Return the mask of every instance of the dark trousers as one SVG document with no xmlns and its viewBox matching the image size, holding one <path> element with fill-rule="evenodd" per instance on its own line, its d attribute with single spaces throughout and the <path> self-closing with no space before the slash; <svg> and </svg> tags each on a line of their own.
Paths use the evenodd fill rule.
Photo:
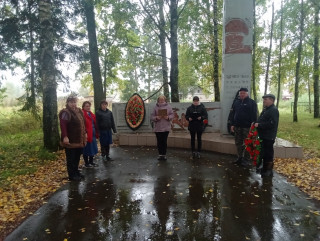
<svg viewBox="0 0 320 241">
<path fill-rule="evenodd" d="M 235 127 L 234 131 L 235 133 L 235 144 L 237 148 L 238 158 L 242 158 L 243 157 L 248 160 L 250 159 L 250 155 L 245 149 L 245 148 L 244 140 L 247 138 L 249 131 L 250 128 Z"/>
<path fill-rule="evenodd" d="M 166 155 L 167 147 L 167 141 L 169 133 L 169 131 L 165 132 L 155 132 L 157 140 L 157 146 L 159 155 Z"/>
<path fill-rule="evenodd" d="M 191 139 L 191 146 L 192 152 L 195 152 L 195 136 L 197 135 L 198 148 L 198 152 L 201 152 L 202 144 L 202 138 L 201 140 L 202 135 L 202 131 L 190 131 Z"/>
<path fill-rule="evenodd" d="M 92 164 L 93 162 L 93 156 L 91 156 L 83 155 L 83 158 L 85 162 L 85 164 Z"/>
<path fill-rule="evenodd" d="M 83 152 L 83 148 L 65 148 L 66 157 L 67 165 L 67 170 L 69 178 L 73 178 L 80 175 L 78 168 L 80 160 L 80 157 Z"/>
<path fill-rule="evenodd" d="M 274 150 L 273 146 L 275 141 L 273 140 L 268 140 L 262 139 L 261 146 L 261 150 L 260 157 L 264 164 L 266 163 L 273 162 L 274 154 Z"/>
<path fill-rule="evenodd" d="M 101 145 L 101 155 L 104 156 L 108 157 L 109 155 L 110 149 L 110 145 Z"/>
</svg>

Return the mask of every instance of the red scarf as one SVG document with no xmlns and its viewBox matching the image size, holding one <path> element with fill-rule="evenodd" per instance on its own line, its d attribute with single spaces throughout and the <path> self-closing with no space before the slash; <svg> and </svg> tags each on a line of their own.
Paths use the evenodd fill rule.
<svg viewBox="0 0 320 241">
<path fill-rule="evenodd" d="M 87 142 L 91 143 L 93 138 L 93 134 L 92 121 L 93 120 L 95 128 L 96 134 L 96 138 L 98 138 L 99 137 L 97 129 L 96 120 L 96 118 L 94 114 L 90 111 L 89 112 L 91 116 L 91 118 L 88 114 L 87 111 L 83 110 L 82 109 L 85 119 L 85 125 L 87 133 Z"/>
</svg>

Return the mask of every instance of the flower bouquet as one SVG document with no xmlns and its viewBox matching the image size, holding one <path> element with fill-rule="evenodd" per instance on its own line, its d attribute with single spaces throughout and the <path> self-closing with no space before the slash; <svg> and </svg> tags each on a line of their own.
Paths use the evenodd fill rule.
<svg viewBox="0 0 320 241">
<path fill-rule="evenodd" d="M 247 137 L 244 141 L 245 145 L 245 150 L 250 154 L 251 158 L 253 161 L 253 165 L 255 166 L 259 166 L 261 161 L 259 157 L 260 157 L 261 149 L 261 144 L 262 140 L 259 139 L 257 128 L 253 125 L 251 125 L 248 136 Z"/>
</svg>

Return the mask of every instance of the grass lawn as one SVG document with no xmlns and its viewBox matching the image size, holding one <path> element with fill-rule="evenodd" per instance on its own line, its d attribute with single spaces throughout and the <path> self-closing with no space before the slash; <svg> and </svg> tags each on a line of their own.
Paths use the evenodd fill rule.
<svg viewBox="0 0 320 241">
<path fill-rule="evenodd" d="M 43 137 L 40 122 L 32 117 L 30 114 L 13 111 L 10 114 L 7 110 L 6 112 L 1 112 L 0 119 L 0 188 L 8 185 L 15 176 L 35 173 L 39 167 L 44 165 L 50 161 L 57 158 L 57 154 L 50 153 L 43 148 Z"/>
<path fill-rule="evenodd" d="M 320 144 L 319 140 L 320 136 L 320 129 L 319 125 L 320 119 L 314 119 L 312 114 L 306 112 L 302 112 L 298 114 L 298 122 L 293 122 L 293 116 L 291 112 L 285 109 L 279 109 L 280 115 L 279 128 L 277 137 L 290 141 L 303 147 L 304 153 L 307 156 L 320 158 Z"/>
</svg>

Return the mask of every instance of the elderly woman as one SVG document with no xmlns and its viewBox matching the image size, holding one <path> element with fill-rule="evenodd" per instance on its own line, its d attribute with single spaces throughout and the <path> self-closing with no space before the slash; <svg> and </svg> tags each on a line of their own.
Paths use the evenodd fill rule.
<svg viewBox="0 0 320 241">
<path fill-rule="evenodd" d="M 85 177 L 79 173 L 78 167 L 80 161 L 80 157 L 83 151 L 83 148 L 86 144 L 87 136 L 85 126 L 85 122 L 82 110 L 77 107 L 77 97 L 73 96 L 68 96 L 66 103 L 66 108 L 62 109 L 59 114 L 61 133 L 61 145 L 65 148 L 67 167 L 68 174 L 69 180 L 73 180 L 78 181 Z"/>
<path fill-rule="evenodd" d="M 171 107 L 166 101 L 166 97 L 162 95 L 158 97 L 156 105 L 153 110 L 151 114 L 151 121 L 153 121 L 154 125 L 154 131 L 156 135 L 157 141 L 157 146 L 159 155 L 158 160 L 166 160 L 167 145 L 167 141 L 169 133 L 171 129 L 171 121 L 174 117 L 174 115 L 173 111 Z"/>
<path fill-rule="evenodd" d="M 93 162 L 94 155 L 95 156 L 98 152 L 97 142 L 96 140 L 99 136 L 97 130 L 96 120 L 96 116 L 90 111 L 91 105 L 90 101 L 86 101 L 82 103 L 82 108 L 85 120 L 85 125 L 87 133 L 87 143 L 83 151 L 83 158 L 85 162 L 85 166 L 86 168 L 90 168 L 98 166 L 97 164 Z"/>
<path fill-rule="evenodd" d="M 112 159 L 109 155 L 110 151 L 110 145 L 113 143 L 112 138 L 112 130 L 115 134 L 117 132 L 116 129 L 114 120 L 112 112 L 106 107 L 108 107 L 108 103 L 105 99 L 100 102 L 100 107 L 98 111 L 96 113 L 97 126 L 99 130 L 102 160 L 112 161 Z"/>
</svg>

